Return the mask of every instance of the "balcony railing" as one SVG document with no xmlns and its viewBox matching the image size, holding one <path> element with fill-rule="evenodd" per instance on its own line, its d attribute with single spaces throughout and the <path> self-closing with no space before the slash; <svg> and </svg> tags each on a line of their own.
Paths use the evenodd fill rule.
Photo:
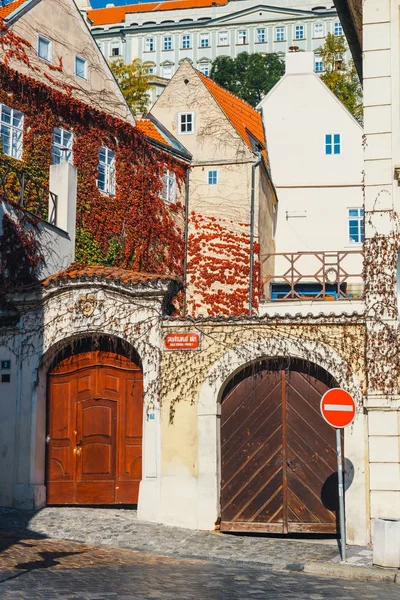
<svg viewBox="0 0 400 600">
<path fill-rule="evenodd" d="M 261 269 L 264 294 L 264 301 L 309 300 L 331 300 L 358 299 L 363 296 L 363 251 L 338 251 L 334 252 L 279 253 L 263 255 L 261 259 Z"/>
<path fill-rule="evenodd" d="M 44 184 L 37 181 L 31 176 L 0 157 L 0 200 L 17 204 L 35 215 L 39 218 L 55 225 L 57 221 L 57 195 L 50 191 Z"/>
</svg>

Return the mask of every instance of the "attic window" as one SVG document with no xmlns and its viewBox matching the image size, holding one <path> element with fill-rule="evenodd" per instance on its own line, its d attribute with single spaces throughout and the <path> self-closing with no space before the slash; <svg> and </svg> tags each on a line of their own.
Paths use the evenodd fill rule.
<svg viewBox="0 0 400 600">
<path fill-rule="evenodd" d="M 77 55 L 75 55 L 75 75 L 83 79 L 87 79 L 87 60 Z"/>
<path fill-rule="evenodd" d="M 195 113 L 192 112 L 188 113 L 179 113 L 178 118 L 179 133 L 182 134 L 190 134 L 194 132 L 194 114 Z"/>
<path fill-rule="evenodd" d="M 44 37 L 39 35 L 38 38 L 38 46 L 37 48 L 38 56 L 43 59 L 49 62 L 51 61 L 51 44 L 50 40 L 49 40 Z"/>
</svg>

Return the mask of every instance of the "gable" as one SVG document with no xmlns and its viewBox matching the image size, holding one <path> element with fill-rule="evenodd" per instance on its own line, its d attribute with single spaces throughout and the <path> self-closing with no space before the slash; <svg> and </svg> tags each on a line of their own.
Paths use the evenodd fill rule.
<svg viewBox="0 0 400 600">
<path fill-rule="evenodd" d="M 295 20 L 309 18 L 320 18 L 326 15 L 306 10 L 299 10 L 274 7 L 263 5 L 259 5 L 245 10 L 230 13 L 229 15 L 223 16 L 212 20 L 212 23 L 224 24 L 224 23 L 228 24 L 232 23 L 237 24 L 243 23 L 272 22 L 284 20 Z"/>
<path fill-rule="evenodd" d="M 23 60 L 14 55 L 8 63 L 10 67 L 64 93 L 68 93 L 77 99 L 97 109 L 134 124 L 134 119 L 114 78 L 92 35 L 82 17 L 73 0 L 39 0 L 39 2 L 33 2 L 27 10 L 22 12 L 18 18 L 13 18 L 9 25 L 9 29 L 23 40 Z M 50 61 L 46 62 L 37 55 L 38 34 L 50 41 Z M 87 78 L 78 77 L 75 72 L 75 63 L 76 55 L 86 60 Z"/>
</svg>

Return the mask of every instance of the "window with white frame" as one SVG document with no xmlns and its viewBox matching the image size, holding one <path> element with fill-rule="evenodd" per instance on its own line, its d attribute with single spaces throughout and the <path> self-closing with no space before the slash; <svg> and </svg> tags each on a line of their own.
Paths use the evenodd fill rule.
<svg viewBox="0 0 400 600">
<path fill-rule="evenodd" d="M 285 28 L 284 26 L 280 26 L 275 28 L 275 37 L 276 41 L 285 41 Z"/>
<path fill-rule="evenodd" d="M 101 146 L 99 150 L 98 175 L 97 183 L 99 190 L 111 196 L 115 196 L 116 182 L 115 153 L 113 151 L 106 147 Z"/>
<path fill-rule="evenodd" d="M 210 43 L 210 35 L 207 33 L 201 33 L 200 36 L 200 46 L 201 48 L 205 48 L 209 47 Z"/>
<path fill-rule="evenodd" d="M 341 134 L 325 134 L 325 151 L 326 155 L 337 155 L 341 154 Z"/>
<path fill-rule="evenodd" d="M 176 194 L 176 178 L 174 172 L 166 168 L 162 177 L 163 187 L 161 193 L 161 197 L 165 202 L 170 203 L 175 202 Z"/>
<path fill-rule="evenodd" d="M 168 65 L 163 65 L 162 70 L 162 76 L 167 79 L 171 79 L 173 74 L 173 67 L 174 66 L 166 64 Z"/>
<path fill-rule="evenodd" d="M 364 208 L 349 208 L 348 211 L 348 221 L 349 239 L 350 243 L 362 243 L 364 240 Z"/>
<path fill-rule="evenodd" d="M 73 147 L 73 137 L 72 133 L 62 128 L 57 127 L 53 129 L 52 152 L 52 164 L 58 164 L 66 162 L 73 164 L 72 145 Z"/>
<path fill-rule="evenodd" d="M 266 29 L 264 28 L 259 28 L 261 29 L 256 29 L 256 43 L 265 43 L 266 41 Z"/>
<path fill-rule="evenodd" d="M 240 44 L 247 44 L 247 30 L 239 30 L 238 33 L 237 43 Z"/>
<path fill-rule="evenodd" d="M 182 36 L 182 49 L 190 49 L 191 47 L 191 35 L 187 34 Z"/>
<path fill-rule="evenodd" d="M 209 76 L 210 70 L 210 64 L 208 63 L 203 63 L 199 65 L 199 71 L 203 74 L 207 76 Z"/>
<path fill-rule="evenodd" d="M 227 45 L 229 44 L 228 39 L 228 33 L 227 31 L 223 31 L 218 33 L 218 45 L 223 46 Z"/>
<path fill-rule="evenodd" d="M 172 38 L 171 36 L 167 36 L 163 38 L 163 51 L 172 50 Z"/>
<path fill-rule="evenodd" d="M 343 29 L 341 23 L 338 21 L 334 23 L 334 35 L 337 36 L 342 36 L 343 34 Z"/>
<path fill-rule="evenodd" d="M 46 38 L 40 35 L 38 37 L 37 52 L 39 57 L 49 62 L 51 61 L 51 41 Z"/>
<path fill-rule="evenodd" d="M 120 45 L 118 42 L 115 42 L 111 43 L 110 55 L 113 57 L 116 57 L 120 56 Z"/>
<path fill-rule="evenodd" d="M 316 38 L 320 38 L 323 37 L 324 33 L 324 28 L 323 23 L 315 23 L 314 26 L 313 32 L 313 36 Z"/>
<path fill-rule="evenodd" d="M 304 39 L 305 35 L 304 34 L 304 26 L 302 25 L 296 25 L 295 28 L 295 34 L 294 39 L 297 40 Z"/>
<path fill-rule="evenodd" d="M 148 52 L 153 52 L 155 48 L 155 45 L 154 38 L 146 38 L 145 41 L 145 51 Z"/>
<path fill-rule="evenodd" d="M 0 103 L 0 128 L 1 146 L 4 154 L 17 159 L 22 159 L 23 129 L 23 123 L 24 115 L 19 111 Z"/>
<path fill-rule="evenodd" d="M 192 112 L 188 113 L 179 113 L 178 117 L 179 133 L 182 134 L 189 134 L 194 132 L 194 114 L 195 113 Z"/>
<path fill-rule="evenodd" d="M 151 63 L 147 68 L 147 73 L 150 74 L 154 74 L 155 72 L 155 65 L 151 65 Z"/>
<path fill-rule="evenodd" d="M 315 58 L 315 72 L 323 72 L 324 70 L 324 65 L 322 60 L 321 57 L 317 56 Z"/>
<path fill-rule="evenodd" d="M 83 79 L 87 79 L 87 60 L 77 55 L 75 55 L 75 75 Z"/>
<path fill-rule="evenodd" d="M 207 174 L 207 181 L 208 185 L 217 185 L 218 181 L 218 171 L 216 170 L 209 170 Z"/>
</svg>

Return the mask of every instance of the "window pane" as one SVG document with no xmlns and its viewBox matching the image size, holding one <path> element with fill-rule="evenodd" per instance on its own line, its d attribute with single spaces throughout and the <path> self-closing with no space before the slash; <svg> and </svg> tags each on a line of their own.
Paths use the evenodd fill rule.
<svg viewBox="0 0 400 600">
<path fill-rule="evenodd" d="M 38 55 L 42 58 L 46 60 L 50 60 L 50 42 L 47 40 L 39 36 L 38 41 Z"/>
<path fill-rule="evenodd" d="M 75 59 L 75 69 L 76 75 L 82 78 L 86 79 L 86 60 L 76 56 Z"/>
</svg>

